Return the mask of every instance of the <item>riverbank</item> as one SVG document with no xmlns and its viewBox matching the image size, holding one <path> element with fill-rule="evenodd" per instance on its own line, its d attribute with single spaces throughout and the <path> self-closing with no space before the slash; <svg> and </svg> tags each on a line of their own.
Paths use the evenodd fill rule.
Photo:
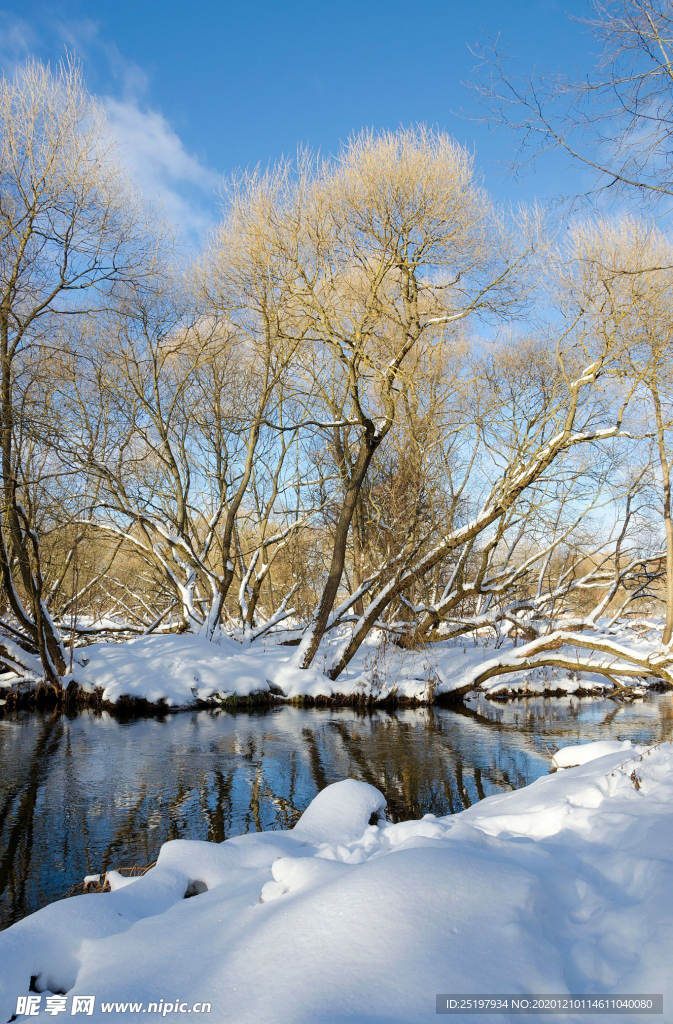
<svg viewBox="0 0 673 1024">
<path fill-rule="evenodd" d="M 673 950 L 673 868 L 673 747 L 664 743 L 650 750 L 622 748 L 578 767 L 559 770 L 518 791 L 490 797 L 459 814 L 392 823 L 380 819 L 385 800 L 376 787 L 349 779 L 323 789 L 291 830 L 242 835 L 220 844 L 179 840 L 163 845 L 155 868 L 109 893 L 80 896 L 50 905 L 0 935 L 1 1010 L 9 1020 L 19 996 L 41 995 L 43 1007 L 50 993 L 96 996 L 93 1020 L 110 1018 L 102 1002 L 211 1002 L 210 1019 L 222 1024 L 246 1024 L 266 1019 L 282 1024 L 435 1020 L 435 993 L 662 993 L 669 1008 L 673 995 L 669 966 Z M 124 1020 L 148 1020 L 147 1012 L 125 1011 Z M 619 1017 L 625 1024 L 638 1018 L 627 1014 Z"/>
<path fill-rule="evenodd" d="M 285 645 L 278 637 L 246 646 L 223 634 L 214 643 L 196 634 L 156 634 L 119 642 L 98 642 L 74 651 L 69 685 L 59 693 L 37 682 L 20 682 L 8 676 L 0 680 L 8 707 L 88 707 L 149 714 L 202 707 L 251 708 L 282 702 L 301 706 L 416 707 L 458 700 L 473 689 L 480 689 L 494 699 L 529 696 L 596 695 L 625 692 L 617 682 L 618 668 L 615 664 L 613 680 L 597 672 L 576 672 L 549 666 L 533 669 L 517 668 L 517 649 L 510 640 L 498 644 L 482 638 L 468 642 L 444 641 L 416 650 L 400 649 L 385 635 L 374 634 L 339 678 L 331 681 L 323 669 L 340 637 L 325 641 L 312 668 L 303 671 L 294 665 L 295 647 Z M 474 682 L 487 666 L 505 661 L 515 668 L 479 686 Z M 649 683 L 629 681 L 628 697 L 643 695 L 649 686 L 661 688 L 661 682 L 652 678 Z M 622 643 L 642 643 L 638 636 L 621 636 Z"/>
</svg>

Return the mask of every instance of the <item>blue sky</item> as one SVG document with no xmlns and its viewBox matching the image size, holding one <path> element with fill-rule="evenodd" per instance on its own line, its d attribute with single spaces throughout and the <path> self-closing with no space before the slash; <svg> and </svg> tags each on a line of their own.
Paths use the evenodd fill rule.
<svg viewBox="0 0 673 1024">
<path fill-rule="evenodd" d="M 223 175 L 239 167 L 270 162 L 304 144 L 329 152 L 360 127 L 384 128 L 421 121 L 442 127 L 473 149 L 490 190 L 503 200 L 545 199 L 562 189 L 566 166 L 552 160 L 518 182 L 505 175 L 503 165 L 513 156 L 513 140 L 469 118 L 480 111 L 466 84 L 477 61 L 468 48 L 499 35 L 517 67 L 530 70 L 535 63 L 554 69 L 587 68 L 595 45 L 585 30 L 568 17 L 587 15 L 586 0 L 417 0 L 412 4 L 396 0 L 207 0 L 137 0 L 4 3 L 0 0 L 0 62 L 8 73 L 29 54 L 54 61 L 68 49 L 81 61 L 90 90 L 102 99 L 122 143 L 125 159 L 148 196 L 160 198 L 169 217 L 195 240 L 204 235 L 217 216 L 217 187 Z"/>
</svg>

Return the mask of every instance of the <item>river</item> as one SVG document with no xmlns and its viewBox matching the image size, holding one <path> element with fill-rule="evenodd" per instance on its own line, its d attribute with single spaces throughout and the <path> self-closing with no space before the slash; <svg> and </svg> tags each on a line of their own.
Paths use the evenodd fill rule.
<svg viewBox="0 0 673 1024">
<path fill-rule="evenodd" d="M 599 738 L 655 742 L 673 737 L 673 705 L 670 694 L 654 694 L 629 706 L 598 698 L 539 698 L 497 703 L 479 696 L 455 707 L 363 713 L 350 709 L 303 709 L 282 705 L 258 712 L 185 712 L 154 718 L 118 719 L 107 713 L 82 712 L 74 715 L 17 712 L 0 718 L 0 923 L 3 927 L 59 897 L 88 874 L 112 868 L 149 865 L 156 857 L 163 842 L 176 837 L 220 841 L 243 832 L 290 827 L 317 792 L 331 782 L 350 776 L 372 783 L 386 794 L 390 820 L 456 812 L 489 795 L 521 787 L 549 771 L 550 752 L 563 745 Z"/>
</svg>

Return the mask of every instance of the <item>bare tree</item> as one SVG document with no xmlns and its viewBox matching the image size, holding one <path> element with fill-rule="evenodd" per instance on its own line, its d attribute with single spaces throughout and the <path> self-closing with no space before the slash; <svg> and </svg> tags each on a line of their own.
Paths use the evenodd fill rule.
<svg viewBox="0 0 673 1024">
<path fill-rule="evenodd" d="M 294 271 L 294 299 L 307 341 L 304 363 L 315 378 L 331 378 L 326 411 L 332 424 L 334 446 L 341 449 L 340 466 L 344 479 L 343 500 L 333 528 L 333 544 L 325 584 L 313 617 L 297 653 L 297 665 L 309 667 L 330 620 L 343 575 L 351 526 L 371 461 L 395 423 L 407 359 L 422 340 L 437 337 L 472 314 L 486 314 L 521 301 L 521 278 L 517 295 L 512 281 L 526 259 L 531 239 L 518 248 L 475 180 L 470 156 L 446 136 L 420 129 L 377 135 L 365 133 L 352 140 L 337 159 L 312 168 L 307 160 L 301 166 L 297 184 L 285 199 L 277 242 Z"/>
<path fill-rule="evenodd" d="M 557 260 L 561 290 L 554 300 L 561 305 L 562 320 L 555 324 L 547 347 L 524 349 L 520 363 L 508 347 L 488 378 L 497 400 L 485 403 L 488 413 L 479 423 L 477 452 L 468 467 L 460 493 L 471 485 L 474 504 L 467 519 L 452 524 L 446 532 L 415 557 L 401 559 L 385 586 L 371 598 L 351 633 L 334 656 L 328 674 L 334 679 L 341 673 L 387 608 L 413 585 L 448 559 L 455 559 L 455 569 L 444 600 L 449 608 L 455 587 L 460 591 L 469 562 L 476 554 L 483 561 L 482 577 L 490 562 L 483 555 L 505 543 L 508 529 L 526 519 L 526 508 L 554 506 L 569 474 L 580 480 L 574 462 L 579 445 L 600 444 L 624 434 L 621 423 L 631 395 L 629 390 L 617 397 L 613 386 L 623 348 L 620 338 L 598 330 L 594 319 L 604 297 L 591 275 L 578 238 Z M 474 487 L 475 478 L 486 483 L 481 494 Z M 474 544 L 482 544 L 480 556 Z M 430 623 L 426 620 L 423 629 L 426 633 Z"/>
<path fill-rule="evenodd" d="M 238 577 L 242 619 L 251 627 L 260 592 L 278 551 L 307 520 L 305 470 L 288 467 L 297 445 L 297 428 L 286 420 L 295 414 L 288 383 L 301 333 L 295 338 L 287 329 L 291 295 L 283 264 L 265 243 L 267 199 L 283 182 L 273 176 L 236 183 L 231 189 L 229 213 L 199 267 L 181 275 L 160 260 L 141 286 L 126 289 L 100 338 L 83 345 L 72 370 L 73 416 L 77 423 L 72 455 L 91 476 L 96 514 L 86 522 L 123 539 L 165 580 L 182 615 L 181 629 L 200 630 L 211 639 L 218 629 L 233 582 Z M 256 538 L 245 526 L 256 519 Z M 243 550 L 249 541 L 258 547 L 256 552 Z"/>
<path fill-rule="evenodd" d="M 27 648 L 37 655 L 45 678 L 56 688 L 66 673 L 66 658 L 61 639 L 46 607 L 38 536 L 22 499 L 22 448 L 16 444 L 22 401 L 22 373 L 26 365 L 47 353 L 56 336 L 58 319 L 89 313 L 119 281 L 137 273 L 142 260 L 136 203 L 123 178 L 106 135 L 101 111 L 87 96 L 78 69 L 63 64 L 54 72 L 36 63 L 29 63 L 11 80 L 0 81 L 0 426 L 2 433 L 3 512 L 0 533 L 0 572 L 9 605 Z M 21 663 L 21 649 L 6 639 L 4 647 L 10 659 Z M 45 362 L 38 372 L 49 373 Z"/>
<path fill-rule="evenodd" d="M 620 367 L 626 387 L 640 395 L 645 407 L 647 430 L 655 444 L 658 478 L 655 487 L 663 529 L 666 558 L 665 600 L 666 616 L 662 642 L 667 646 L 673 637 L 673 519 L 670 434 L 673 417 L 673 248 L 665 234 L 650 223 L 628 219 L 584 225 L 575 230 L 582 239 L 584 273 L 600 296 L 600 306 L 596 305 L 593 318 L 596 330 L 621 350 Z M 644 443 L 639 456 L 646 463 Z"/>
<path fill-rule="evenodd" d="M 673 79 L 673 15 L 669 0 L 592 0 L 593 17 L 576 20 L 579 26 L 591 32 L 601 48 L 595 67 L 589 74 L 573 77 L 538 69 L 520 76 L 513 72 L 498 43 L 481 49 L 477 90 L 489 112 L 489 119 L 514 130 L 520 142 L 520 162 L 536 159 L 543 154 L 565 155 L 596 174 L 596 183 L 589 196 L 613 197 L 616 190 L 624 199 L 657 201 L 673 195 L 673 166 L 671 158 Z"/>
</svg>

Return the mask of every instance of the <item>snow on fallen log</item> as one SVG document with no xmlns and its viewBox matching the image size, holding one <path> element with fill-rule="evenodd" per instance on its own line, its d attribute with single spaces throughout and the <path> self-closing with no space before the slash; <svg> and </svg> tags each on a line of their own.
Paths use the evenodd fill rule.
<svg viewBox="0 0 673 1024">
<path fill-rule="evenodd" d="M 581 766 L 550 775 L 519 791 L 493 796 L 454 816 L 393 823 L 378 819 L 385 798 L 375 787 L 347 779 L 320 792 L 293 830 L 241 835 L 219 844 L 182 840 L 164 844 L 155 867 L 112 892 L 78 896 L 51 905 L 0 933 L 0 1020 L 11 1019 L 18 997 L 37 991 L 97 996 L 92 1021 L 111 1019 L 101 1009 L 102 1001 L 208 1000 L 217 1024 L 305 1024 L 382 1020 L 404 1024 L 434 1019 L 436 992 L 662 993 L 667 1006 L 673 1005 L 673 869 L 673 749 L 669 743 L 641 753 L 621 746 Z M 147 1022 L 147 1013 L 128 1011 L 123 1020 Z"/>
</svg>

